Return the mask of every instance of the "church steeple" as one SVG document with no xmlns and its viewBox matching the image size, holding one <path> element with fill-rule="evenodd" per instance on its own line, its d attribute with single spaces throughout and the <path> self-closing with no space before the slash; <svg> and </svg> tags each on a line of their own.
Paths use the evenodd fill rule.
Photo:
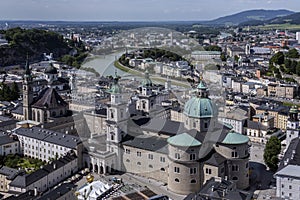
<svg viewBox="0 0 300 200">
<path fill-rule="evenodd" d="M 202 98 L 208 98 L 208 89 L 205 82 L 204 81 L 202 75 L 200 77 L 200 81 L 197 87 L 197 93 L 196 95 Z"/>
<path fill-rule="evenodd" d="M 29 58 L 27 53 L 25 68 L 25 72 L 24 79 L 26 81 L 32 81 L 32 76 L 31 71 L 29 65 Z"/>
<path fill-rule="evenodd" d="M 27 54 L 27 56 L 25 68 L 25 72 L 23 84 L 23 112 L 24 120 L 31 120 L 32 118 L 32 112 L 31 105 L 33 101 L 32 81 L 32 76 L 31 71 L 29 67 L 29 59 Z"/>
</svg>

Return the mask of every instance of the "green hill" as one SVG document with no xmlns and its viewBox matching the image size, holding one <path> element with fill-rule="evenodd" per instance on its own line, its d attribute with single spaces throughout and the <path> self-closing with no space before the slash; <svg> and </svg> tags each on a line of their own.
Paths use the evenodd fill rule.
<svg viewBox="0 0 300 200">
<path fill-rule="evenodd" d="M 66 54 L 68 54 L 71 48 L 69 47 L 68 42 L 64 40 L 63 36 L 51 31 L 32 29 L 27 30 L 19 28 L 14 28 L 4 31 L 0 32 L 5 39 L 9 41 L 9 45 L 0 46 L 0 66 L 5 66 L 17 64 L 22 64 L 25 62 L 27 53 L 32 60 L 41 60 L 44 53 L 53 53 L 54 58 L 59 58 Z"/>
<path fill-rule="evenodd" d="M 241 12 L 235 14 L 222 17 L 206 22 L 207 24 L 216 25 L 237 25 L 250 21 L 257 23 L 261 21 L 269 20 L 277 17 L 286 16 L 294 13 L 294 12 L 287 10 L 268 10 L 260 9 L 258 10 L 249 10 Z"/>
<path fill-rule="evenodd" d="M 294 24 L 298 24 L 299 26 L 300 22 L 300 12 L 299 12 L 297 13 L 296 13 L 286 16 L 274 18 L 270 20 L 266 21 L 266 23 L 271 24 L 287 24 L 285 23 Z"/>
</svg>

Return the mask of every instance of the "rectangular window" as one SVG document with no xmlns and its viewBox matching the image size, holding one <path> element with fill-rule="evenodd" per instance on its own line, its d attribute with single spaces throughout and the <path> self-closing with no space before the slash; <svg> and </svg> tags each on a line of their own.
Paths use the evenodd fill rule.
<svg viewBox="0 0 300 200">
<path fill-rule="evenodd" d="M 153 160 L 153 154 L 148 154 L 148 158 L 152 160 Z"/>
<path fill-rule="evenodd" d="M 130 149 L 126 149 L 125 152 L 126 150 L 126 154 L 130 154 Z"/>
<path fill-rule="evenodd" d="M 190 160 L 195 160 L 196 158 L 196 154 L 190 154 Z"/>
<path fill-rule="evenodd" d="M 175 159 L 180 159 L 180 154 L 179 153 L 175 153 Z"/>
<path fill-rule="evenodd" d="M 190 168 L 190 174 L 196 174 L 197 170 L 197 168 Z"/>
<path fill-rule="evenodd" d="M 232 152 L 232 157 L 237 157 L 237 152 Z"/>
<path fill-rule="evenodd" d="M 206 168 L 206 174 L 211 174 L 212 171 L 210 170 L 212 169 Z"/>
<path fill-rule="evenodd" d="M 160 162 L 165 162 L 165 157 L 160 157 Z"/>
<path fill-rule="evenodd" d="M 236 165 L 232 165 L 232 171 L 238 171 L 238 166 Z"/>
<path fill-rule="evenodd" d="M 141 157 L 141 152 L 138 151 L 137 154 L 138 157 Z"/>
<path fill-rule="evenodd" d="M 174 167 L 174 172 L 176 173 L 180 173 L 180 168 L 178 167 Z"/>
</svg>

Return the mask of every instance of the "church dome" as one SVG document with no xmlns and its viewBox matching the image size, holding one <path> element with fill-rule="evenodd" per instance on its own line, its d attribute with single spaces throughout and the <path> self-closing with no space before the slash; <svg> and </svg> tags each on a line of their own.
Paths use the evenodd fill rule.
<svg viewBox="0 0 300 200">
<path fill-rule="evenodd" d="M 246 136 L 239 133 L 237 133 L 233 131 L 229 132 L 222 142 L 224 144 L 242 144 L 247 143 L 249 142 L 249 138 Z"/>
<path fill-rule="evenodd" d="M 186 103 L 184 107 L 184 114 L 185 114 L 190 117 L 199 118 L 208 118 L 217 117 L 218 114 L 216 106 L 215 106 L 209 98 L 204 98 L 196 97 L 197 96 L 193 97 L 189 100 Z"/>
<path fill-rule="evenodd" d="M 49 74 L 57 74 L 58 72 L 56 68 L 51 64 L 45 69 L 44 73 Z"/>
</svg>

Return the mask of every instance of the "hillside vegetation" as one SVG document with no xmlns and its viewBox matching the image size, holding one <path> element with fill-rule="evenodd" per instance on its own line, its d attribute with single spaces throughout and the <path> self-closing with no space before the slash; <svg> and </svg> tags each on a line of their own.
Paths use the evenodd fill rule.
<svg viewBox="0 0 300 200">
<path fill-rule="evenodd" d="M 86 57 L 87 53 L 85 49 L 85 45 L 80 41 L 76 41 L 65 39 L 64 40 L 63 36 L 55 32 L 36 29 L 22 29 L 18 27 L 3 31 L 5 30 L 0 31 L 0 34 L 8 41 L 9 45 L 0 46 L 0 66 L 7 66 L 17 64 L 24 64 L 28 53 L 30 61 L 39 61 L 43 59 L 43 54 L 46 53 L 46 54 L 53 53 L 54 59 L 61 61 L 66 64 L 71 65 L 69 66 L 79 67 Z M 70 54 L 71 49 L 72 51 L 77 53 Z"/>
<path fill-rule="evenodd" d="M 34 29 L 27 30 L 19 28 L 15 28 L 4 31 L 1 31 L 1 33 L 10 45 L 0 46 L 0 66 L 4 66 L 24 63 L 27 53 L 32 60 L 41 60 L 43 53 L 48 53 L 46 54 L 53 53 L 54 58 L 58 58 L 65 54 L 67 54 L 70 50 L 68 43 L 64 40 L 62 36 L 54 32 Z"/>
</svg>

